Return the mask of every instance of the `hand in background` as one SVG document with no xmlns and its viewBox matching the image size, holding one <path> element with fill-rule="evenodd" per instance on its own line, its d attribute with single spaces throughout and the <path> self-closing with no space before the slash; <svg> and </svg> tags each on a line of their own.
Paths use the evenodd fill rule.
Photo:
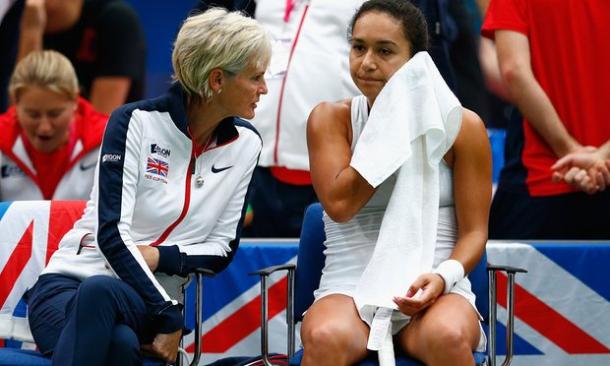
<svg viewBox="0 0 610 366">
<path fill-rule="evenodd" d="M 25 6 L 23 12 L 21 20 L 21 30 L 28 32 L 36 32 L 42 34 L 45 28 L 47 20 L 47 16 L 45 6 L 45 0 L 26 0 Z"/>
<path fill-rule="evenodd" d="M 151 344 L 141 346 L 142 351 L 146 354 L 163 360 L 169 363 L 175 363 L 177 356 L 180 339 L 183 331 L 181 329 L 169 334 L 158 333 Z"/>
<path fill-rule="evenodd" d="M 558 160 L 551 168 L 553 171 L 553 181 L 557 182 L 564 181 L 589 194 L 593 194 L 605 190 L 610 184 L 610 162 L 605 155 L 603 151 L 592 147 L 587 147 L 578 151 L 566 155 Z"/>
<path fill-rule="evenodd" d="M 400 311 L 406 315 L 411 316 L 433 304 L 442 293 L 444 289 L 444 280 L 440 275 L 432 273 L 425 273 L 427 274 L 420 275 L 413 283 L 404 297 L 394 297 L 393 300 L 398 306 Z"/>
</svg>

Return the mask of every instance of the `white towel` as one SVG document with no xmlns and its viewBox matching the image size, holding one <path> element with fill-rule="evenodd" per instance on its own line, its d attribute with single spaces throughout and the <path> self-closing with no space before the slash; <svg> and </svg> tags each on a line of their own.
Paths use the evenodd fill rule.
<svg viewBox="0 0 610 366">
<path fill-rule="evenodd" d="M 384 215 L 374 253 L 361 278 L 354 295 L 354 301 L 362 319 L 371 326 L 368 349 L 379 350 L 380 366 L 394 365 L 392 339 L 392 322 L 396 320 L 396 314 L 391 311 L 398 308 L 392 300 L 393 296 L 404 296 L 412 283 L 420 274 L 431 271 L 432 267 L 436 240 L 439 200 L 439 163 L 454 142 L 461 124 L 462 109 L 458 100 L 448 87 L 427 52 L 419 52 L 396 72 L 381 91 L 374 103 L 368 120 L 355 148 L 350 165 L 360 173 L 374 188 L 398 170 L 397 180 Z"/>
</svg>

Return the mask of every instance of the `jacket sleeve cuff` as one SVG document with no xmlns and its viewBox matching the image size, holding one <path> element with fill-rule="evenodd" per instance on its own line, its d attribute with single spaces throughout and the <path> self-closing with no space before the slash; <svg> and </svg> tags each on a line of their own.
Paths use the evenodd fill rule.
<svg viewBox="0 0 610 366">
<path fill-rule="evenodd" d="M 157 333 L 169 334 L 183 328 L 183 319 L 181 311 L 181 306 L 172 304 L 159 312 L 156 316 Z"/>
<path fill-rule="evenodd" d="M 158 246 L 157 248 L 159 252 L 159 260 L 156 272 L 161 272 L 165 273 L 169 275 L 173 275 L 181 273 L 182 265 L 182 256 L 177 245 L 172 245 L 168 246 Z"/>
</svg>

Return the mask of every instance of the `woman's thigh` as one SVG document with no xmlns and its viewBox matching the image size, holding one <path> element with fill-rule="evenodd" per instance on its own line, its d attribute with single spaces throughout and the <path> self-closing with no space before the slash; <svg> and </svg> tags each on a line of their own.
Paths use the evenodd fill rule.
<svg viewBox="0 0 610 366">
<path fill-rule="evenodd" d="M 350 364 L 366 357 L 368 351 L 366 348 L 369 331 L 368 327 L 360 318 L 352 298 L 345 295 L 335 294 L 324 297 L 315 302 L 309 309 L 305 315 L 301 329 L 301 337 L 307 354 L 308 344 L 312 345 L 309 350 L 319 348 L 320 344 L 331 346 L 340 349 L 348 355 L 350 359 L 348 363 Z"/>
<path fill-rule="evenodd" d="M 66 316 L 73 303 L 73 300 L 81 281 L 69 277 L 58 275 L 46 275 L 40 277 L 38 281 L 35 285 L 28 293 L 28 317 L 29 325 L 35 341 L 38 346 L 41 353 L 46 354 L 50 353 L 54 348 L 57 341 L 66 323 Z"/>
<path fill-rule="evenodd" d="M 152 341 L 152 330 L 154 326 L 151 316 L 148 312 L 143 299 L 132 287 L 122 280 L 106 276 L 93 276 L 84 280 L 78 290 L 74 305 L 84 309 L 94 309 L 94 311 L 75 314 L 78 318 L 78 323 L 83 324 L 91 323 L 102 327 L 105 332 L 110 332 L 116 324 L 124 324 L 130 327 L 138 336 L 143 343 Z M 99 318 L 107 320 L 102 323 Z"/>
<path fill-rule="evenodd" d="M 408 354 L 420 359 L 425 359 L 425 353 L 429 350 L 431 345 L 440 345 L 445 340 L 454 341 L 454 337 L 458 336 L 465 341 L 471 350 L 475 350 L 479 343 L 481 333 L 478 314 L 472 305 L 462 296 L 455 294 L 448 294 L 441 297 L 422 313 L 415 315 L 407 326 L 397 335 L 401 346 Z"/>
</svg>

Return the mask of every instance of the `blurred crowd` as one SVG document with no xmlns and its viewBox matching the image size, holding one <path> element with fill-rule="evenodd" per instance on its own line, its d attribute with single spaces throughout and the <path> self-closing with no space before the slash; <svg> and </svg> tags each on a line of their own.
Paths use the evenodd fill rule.
<svg viewBox="0 0 610 366">
<path fill-rule="evenodd" d="M 504 165 L 495 191 L 490 218 L 490 239 L 610 239 L 610 227 L 605 220 L 610 207 L 610 125 L 605 120 L 604 107 L 610 104 L 610 73 L 605 71 L 610 58 L 610 4 L 603 0 L 565 0 L 561 6 L 550 7 L 542 0 L 404 0 L 413 2 L 425 15 L 430 36 L 430 55 L 462 105 L 480 115 L 488 128 L 506 130 Z M 146 73 L 146 36 L 140 18 L 128 0 L 4 0 L 0 7 L 0 200 L 88 199 L 93 182 L 106 119 L 118 106 L 144 98 Z M 243 236 L 253 237 L 298 237 L 305 207 L 318 200 L 310 177 L 306 127 L 310 111 L 320 102 L 350 98 L 360 94 L 349 74 L 348 23 L 362 0 L 246 0 L 200 1 L 193 4 L 193 13 L 215 6 L 242 11 L 264 25 L 272 39 L 272 58 L 265 75 L 268 93 L 261 98 L 252 122 L 263 139 L 263 148 L 254 174 Z M 166 31 L 175 33 L 180 24 L 169 25 Z"/>
</svg>

